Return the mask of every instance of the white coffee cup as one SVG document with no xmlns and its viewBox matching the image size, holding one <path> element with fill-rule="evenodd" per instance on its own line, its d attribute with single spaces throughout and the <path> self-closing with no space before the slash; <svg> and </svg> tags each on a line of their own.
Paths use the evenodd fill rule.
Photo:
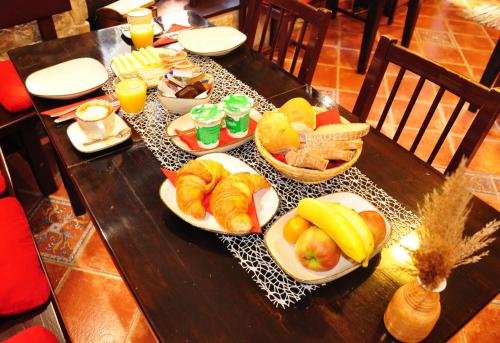
<svg viewBox="0 0 500 343">
<path fill-rule="evenodd" d="M 105 138 L 111 135 L 114 127 L 115 115 L 112 104 L 104 100 L 92 100 L 79 106 L 76 112 L 77 123 L 81 129 L 89 139 L 94 139 Z"/>
</svg>

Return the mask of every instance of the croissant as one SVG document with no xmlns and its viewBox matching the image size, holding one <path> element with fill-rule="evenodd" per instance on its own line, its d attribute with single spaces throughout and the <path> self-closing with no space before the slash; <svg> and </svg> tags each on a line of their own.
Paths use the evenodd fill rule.
<svg viewBox="0 0 500 343">
<path fill-rule="evenodd" d="M 236 173 L 225 178 L 218 183 L 211 194 L 210 205 L 210 209 L 216 220 L 223 228 L 231 232 L 247 232 L 251 230 L 253 224 L 251 218 L 247 213 L 253 194 L 261 189 L 271 187 L 266 179 L 260 175 L 245 173 Z"/>
<path fill-rule="evenodd" d="M 230 174 L 220 163 L 209 160 L 191 160 L 178 171 L 176 179 L 176 199 L 180 210 L 196 218 L 201 219 L 205 217 L 206 211 L 202 202 L 205 196 L 213 190 L 215 185 L 223 178 Z"/>
</svg>

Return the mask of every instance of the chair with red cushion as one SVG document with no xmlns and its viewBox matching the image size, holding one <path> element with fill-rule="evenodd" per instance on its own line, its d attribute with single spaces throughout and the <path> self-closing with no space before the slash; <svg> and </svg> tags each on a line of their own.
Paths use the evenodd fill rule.
<svg viewBox="0 0 500 343">
<path fill-rule="evenodd" d="M 57 336 L 60 342 L 64 342 L 68 340 L 57 306 L 34 243 L 28 221 L 21 205 L 14 196 L 13 188 L 3 154 L 0 148 L 0 281 L 0 341 L 9 337 L 27 328 L 41 323 Z M 26 333 L 7 342 L 54 342 L 50 339 L 42 340 L 45 334 L 37 334 L 35 329 L 33 334 Z"/>
<path fill-rule="evenodd" d="M 2 342 L 5 343 L 58 343 L 57 338 L 48 330 L 40 326 L 34 326 L 18 333 Z"/>
<path fill-rule="evenodd" d="M 30 165 L 41 192 L 47 195 L 52 193 L 57 189 L 46 157 L 43 152 L 38 136 L 38 125 L 39 121 L 28 94 L 21 79 L 10 61 L 1 61 L 0 66 L 0 142 L 9 146 L 15 146 L 22 154 Z M 43 40 L 57 39 L 57 36 L 52 18 L 52 15 L 71 10 L 70 0 L 54 0 L 41 3 L 37 0 L 25 0 L 20 3 L 13 1 L 0 1 L 0 29 L 6 28 L 36 20 Z"/>
</svg>

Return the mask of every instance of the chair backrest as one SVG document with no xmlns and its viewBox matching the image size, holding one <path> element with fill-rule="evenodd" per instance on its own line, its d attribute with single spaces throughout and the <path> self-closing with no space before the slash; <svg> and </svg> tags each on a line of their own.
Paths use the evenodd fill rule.
<svg viewBox="0 0 500 343">
<path fill-rule="evenodd" d="M 5 184 L 5 194 L 0 193 L 0 197 L 5 196 L 3 195 L 14 196 L 15 194 L 14 189 L 11 177 L 9 171 L 7 167 L 7 163 L 1 147 L 0 148 L 0 177 L 3 177 Z"/>
<path fill-rule="evenodd" d="M 298 75 L 298 79 L 306 83 L 311 83 L 325 37 L 332 11 L 322 8 L 317 8 L 296 0 L 249 0 L 246 17 L 244 31 L 247 36 L 247 44 L 253 49 L 261 16 L 264 15 L 263 28 L 258 41 L 258 52 L 268 56 L 270 60 L 275 62 L 283 68 L 291 44 L 296 45 L 291 56 L 290 74 L 294 72 L 301 49 L 305 50 Z M 269 28 L 269 46 L 265 45 L 268 32 Z M 301 22 L 301 26 L 297 23 Z"/>
<path fill-rule="evenodd" d="M 463 157 L 471 159 L 494 123 L 500 111 L 500 89 L 490 89 L 422 56 L 396 44 L 396 39 L 382 35 L 352 112 L 365 122 L 367 118 L 389 63 L 397 65 L 400 69 L 376 127 L 377 130 L 381 130 L 406 71 L 411 71 L 420 77 L 392 139 L 397 142 L 400 137 L 425 82 L 431 82 L 439 87 L 436 94 L 409 150 L 414 154 L 443 96 L 446 91 L 455 94 L 459 99 L 453 111 L 427 160 L 429 164 L 433 162 L 466 102 L 478 107 L 479 109 L 447 167 L 445 173 L 453 172 L 458 166 Z"/>
<path fill-rule="evenodd" d="M 48 1 L 30 0 L 23 0 L 19 2 L 15 1 L 5 0 L 0 2 L 0 29 L 11 27 L 15 25 L 22 24 L 35 20 L 37 20 L 38 25 L 42 39 L 45 40 L 56 39 L 57 37 L 52 15 L 72 10 L 70 0 L 52 0 Z"/>
</svg>

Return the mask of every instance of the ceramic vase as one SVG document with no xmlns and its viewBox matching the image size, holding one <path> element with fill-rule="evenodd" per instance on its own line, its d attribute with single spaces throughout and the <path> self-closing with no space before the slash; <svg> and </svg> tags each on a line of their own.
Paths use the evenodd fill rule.
<svg viewBox="0 0 500 343">
<path fill-rule="evenodd" d="M 440 293 L 446 286 L 446 280 L 444 280 L 434 289 L 430 290 L 421 285 L 418 279 L 399 288 L 393 296 L 384 314 L 384 324 L 391 335 L 402 342 L 419 342 L 429 335 L 438 320 L 441 311 L 440 298 Z"/>
</svg>

